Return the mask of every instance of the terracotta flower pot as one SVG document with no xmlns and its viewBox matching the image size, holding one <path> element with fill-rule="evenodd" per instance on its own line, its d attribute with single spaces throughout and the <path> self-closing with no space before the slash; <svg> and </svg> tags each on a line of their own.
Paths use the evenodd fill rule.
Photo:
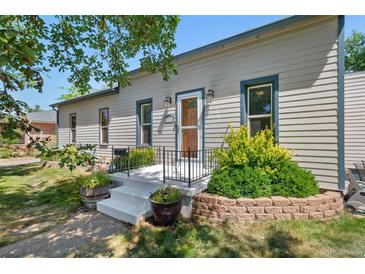
<svg viewBox="0 0 365 274">
<path fill-rule="evenodd" d="M 80 186 L 80 196 L 81 200 L 86 207 L 94 209 L 96 208 L 96 203 L 109 197 L 110 193 L 109 191 L 110 187 L 111 186 L 105 186 L 93 188 L 91 188 Z"/>
<path fill-rule="evenodd" d="M 150 199 L 151 207 L 155 222 L 161 225 L 169 225 L 175 221 L 180 214 L 180 213 L 182 206 L 182 202 L 183 196 L 181 196 L 181 198 L 177 201 L 169 203 L 156 203 Z"/>
</svg>

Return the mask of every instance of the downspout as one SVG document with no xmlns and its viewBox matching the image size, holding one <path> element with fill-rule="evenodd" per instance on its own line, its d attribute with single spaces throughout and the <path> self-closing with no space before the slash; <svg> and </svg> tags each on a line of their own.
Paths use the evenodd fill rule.
<svg viewBox="0 0 365 274">
<path fill-rule="evenodd" d="M 59 110 L 54 107 L 55 106 L 51 106 L 54 111 L 56 111 L 56 145 L 58 149 L 59 146 Z"/>
</svg>

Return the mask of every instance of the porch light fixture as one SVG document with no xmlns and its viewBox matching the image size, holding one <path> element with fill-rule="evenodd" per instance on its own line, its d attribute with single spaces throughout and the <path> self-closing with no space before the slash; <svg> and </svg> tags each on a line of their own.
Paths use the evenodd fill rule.
<svg viewBox="0 0 365 274">
<path fill-rule="evenodd" d="M 170 96 L 166 96 L 164 100 L 163 99 L 165 109 L 167 109 L 171 106 L 172 102 L 172 98 Z"/>
<path fill-rule="evenodd" d="M 211 103 L 214 97 L 214 90 L 210 89 L 209 89 L 206 94 L 206 97 L 207 103 Z"/>
</svg>

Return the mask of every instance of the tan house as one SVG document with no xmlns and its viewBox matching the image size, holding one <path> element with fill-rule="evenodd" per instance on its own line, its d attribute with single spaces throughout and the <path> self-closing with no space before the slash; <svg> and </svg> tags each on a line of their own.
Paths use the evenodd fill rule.
<svg viewBox="0 0 365 274">
<path fill-rule="evenodd" d="M 58 136 L 58 145 L 62 146 L 71 143 L 87 143 L 97 145 L 95 155 L 110 159 L 129 151 L 132 146 L 152 146 L 158 153 L 158 164 L 163 163 L 163 180 L 188 181 L 190 187 L 192 182 L 210 174 L 208 159 L 212 148 L 221 146 L 229 123 L 235 128 L 247 123 L 251 134 L 265 127 L 274 125 L 276 139 L 278 143 L 292 150 L 299 165 L 312 171 L 322 188 L 337 190 L 344 189 L 344 67 L 343 61 L 344 57 L 343 16 L 293 16 L 237 35 L 179 55 L 175 57 L 178 73 L 168 81 L 163 81 L 160 74 L 151 75 L 139 70 L 131 71 L 132 85 L 125 88 L 112 88 L 51 105 L 59 111 Z M 111 203 L 110 208 L 119 208 Z"/>
</svg>

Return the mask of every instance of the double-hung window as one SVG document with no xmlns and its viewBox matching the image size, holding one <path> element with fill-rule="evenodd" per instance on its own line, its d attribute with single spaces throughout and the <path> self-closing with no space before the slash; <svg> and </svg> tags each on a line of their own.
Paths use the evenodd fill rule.
<svg viewBox="0 0 365 274">
<path fill-rule="evenodd" d="M 109 142 L 109 109 L 107 108 L 103 108 L 99 110 L 99 128 L 100 144 L 108 144 Z"/>
<path fill-rule="evenodd" d="M 247 105 L 248 109 L 247 114 L 247 118 L 249 131 L 251 136 L 254 136 L 257 132 L 266 128 L 271 129 L 272 127 L 272 93 L 273 87 L 272 83 L 252 86 L 247 87 Z"/>
<path fill-rule="evenodd" d="M 72 113 L 69 115 L 69 119 L 70 135 L 70 142 L 71 144 L 75 144 L 76 142 L 76 113 Z"/>
<path fill-rule="evenodd" d="M 140 145 L 152 145 L 152 103 L 150 102 L 145 102 L 147 103 L 142 103 L 139 105 L 140 109 L 139 111 L 140 115 L 140 132 L 139 134 L 140 138 L 139 143 L 140 141 Z"/>
</svg>

